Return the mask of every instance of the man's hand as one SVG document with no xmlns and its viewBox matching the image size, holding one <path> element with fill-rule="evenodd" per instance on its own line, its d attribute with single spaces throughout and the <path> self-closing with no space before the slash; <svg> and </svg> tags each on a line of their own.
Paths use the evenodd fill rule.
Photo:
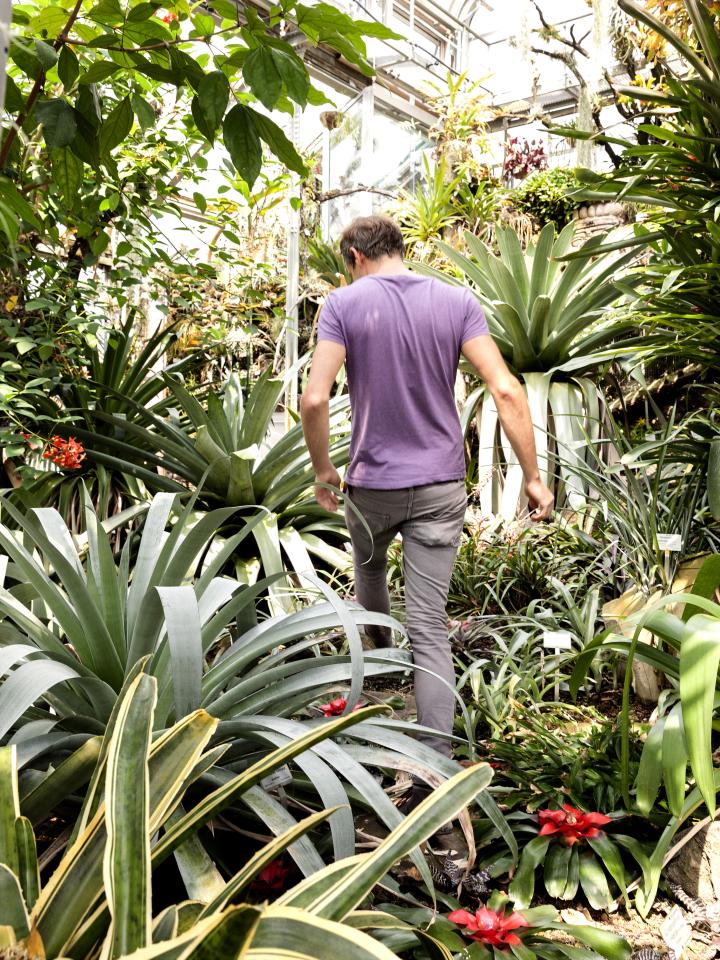
<svg viewBox="0 0 720 960">
<path fill-rule="evenodd" d="M 341 479 L 339 474 L 333 466 L 329 470 L 316 474 L 316 478 L 315 495 L 318 502 L 323 508 L 331 512 L 336 512 L 338 505 L 338 499 L 336 493 L 318 484 L 328 484 L 339 489 L 341 485 Z"/>
<path fill-rule="evenodd" d="M 525 491 L 529 501 L 530 519 L 535 522 L 549 519 L 551 517 L 554 503 L 554 497 L 552 493 L 544 483 L 538 478 L 526 482 Z"/>
</svg>

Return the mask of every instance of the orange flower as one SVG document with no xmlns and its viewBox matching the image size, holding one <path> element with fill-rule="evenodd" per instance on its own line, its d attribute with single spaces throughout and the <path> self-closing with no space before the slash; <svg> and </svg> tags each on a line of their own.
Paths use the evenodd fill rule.
<svg viewBox="0 0 720 960">
<path fill-rule="evenodd" d="M 71 470 L 78 470 L 86 458 L 86 454 L 83 445 L 72 437 L 65 439 L 56 434 L 51 439 L 48 446 L 42 454 L 44 459 L 49 459 L 62 469 Z"/>
</svg>

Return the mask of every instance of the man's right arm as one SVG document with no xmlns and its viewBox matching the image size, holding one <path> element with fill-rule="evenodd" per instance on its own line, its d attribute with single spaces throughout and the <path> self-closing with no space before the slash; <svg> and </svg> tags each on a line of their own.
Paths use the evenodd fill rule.
<svg viewBox="0 0 720 960">
<path fill-rule="evenodd" d="M 490 335 L 481 335 L 466 341 L 462 346 L 462 354 L 470 362 L 487 385 L 496 405 L 502 427 L 517 457 L 524 474 L 526 492 L 531 510 L 531 519 L 536 521 L 551 517 L 554 500 L 553 494 L 541 480 L 538 467 L 534 433 L 529 407 L 524 389 L 518 380 L 509 370 L 497 346 Z"/>
</svg>

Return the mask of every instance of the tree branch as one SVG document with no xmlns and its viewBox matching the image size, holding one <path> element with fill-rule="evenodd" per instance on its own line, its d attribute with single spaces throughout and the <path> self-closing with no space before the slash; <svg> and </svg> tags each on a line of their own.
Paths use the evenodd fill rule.
<svg viewBox="0 0 720 960">
<path fill-rule="evenodd" d="M 586 58 L 590 57 L 588 51 L 575 39 L 572 27 L 570 31 L 571 39 L 563 37 L 557 29 L 547 21 L 537 1 L 538 0 L 531 0 L 537 12 L 543 28 L 550 36 L 551 38 L 564 45 L 569 47 Z"/>
<path fill-rule="evenodd" d="M 377 194 L 395 200 L 396 196 L 388 192 L 376 188 L 360 185 L 354 188 L 330 190 L 316 196 L 316 202 L 321 203 L 360 192 L 367 192 Z"/>
</svg>

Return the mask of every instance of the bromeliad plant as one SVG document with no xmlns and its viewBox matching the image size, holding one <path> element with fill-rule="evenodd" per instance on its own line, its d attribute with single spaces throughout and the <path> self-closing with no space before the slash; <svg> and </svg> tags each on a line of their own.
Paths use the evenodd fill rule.
<svg viewBox="0 0 720 960">
<path fill-rule="evenodd" d="M 269 435 L 271 421 L 285 386 L 285 380 L 268 370 L 245 391 L 237 373 L 232 373 L 218 394 L 209 388 L 203 404 L 176 379 L 169 376 L 164 383 L 177 407 L 177 416 L 159 416 L 135 404 L 137 422 L 129 422 L 123 417 L 111 417 L 113 436 L 104 436 L 100 442 L 79 430 L 76 435 L 86 443 L 89 457 L 108 468 L 141 480 L 150 491 L 186 492 L 188 488 L 198 492 L 198 504 L 211 508 L 220 504 L 232 506 L 257 506 L 266 516 L 265 526 L 273 528 L 273 540 L 282 539 L 287 554 L 305 569 L 313 569 L 308 551 L 340 569 L 348 568 L 349 556 L 325 540 L 346 537 L 341 517 L 331 516 L 316 503 L 311 492 L 315 474 L 299 422 L 278 439 Z M 330 413 L 330 448 L 333 461 L 339 468 L 349 460 L 348 397 L 334 399 Z M 278 570 L 266 551 L 260 553 L 267 574 Z"/>
<path fill-rule="evenodd" d="M 551 897 L 564 900 L 574 900 L 579 887 L 592 908 L 600 909 L 608 906 L 614 898 L 608 882 L 608 876 L 614 880 L 622 895 L 627 899 L 627 885 L 631 877 L 621 854 L 620 847 L 624 848 L 644 870 L 647 866 L 648 858 L 639 841 L 633 837 L 615 833 L 608 837 L 603 828 L 616 818 L 597 812 L 584 812 L 568 804 L 564 804 L 558 809 L 545 809 L 530 817 L 518 821 L 519 828 L 536 834 L 522 849 L 517 871 L 509 887 L 510 898 L 519 910 L 530 905 L 534 894 L 536 869 L 542 864 L 544 887 Z"/>
<path fill-rule="evenodd" d="M 512 956 L 532 960 L 556 960 L 565 956 L 569 960 L 597 960 L 598 956 L 610 960 L 628 960 L 631 950 L 626 940 L 604 928 L 587 925 L 574 925 L 561 922 L 557 910 L 550 905 L 517 911 L 507 896 L 497 890 L 489 899 L 474 910 L 457 909 L 438 919 L 430 909 L 382 906 L 400 920 L 419 925 L 424 919 L 428 932 L 450 952 L 454 960 L 498 960 Z M 395 950 L 412 947 L 411 937 L 408 931 L 401 940 L 398 935 L 392 942 Z M 563 931 L 562 940 L 547 935 L 549 931 Z M 574 938 L 574 943 L 568 943 L 568 937 Z"/>
<path fill-rule="evenodd" d="M 50 960 L 70 956 L 78 960 L 94 957 L 170 960 L 179 956 L 194 960 L 209 956 L 235 957 L 334 960 L 340 954 L 356 960 L 397 960 L 396 954 L 361 929 L 384 923 L 379 912 L 374 925 L 358 907 L 397 859 L 407 854 L 488 785 L 492 774 L 486 766 L 462 772 L 437 790 L 370 854 L 351 857 L 320 870 L 270 905 L 252 906 L 242 901 L 250 883 L 278 855 L 324 824 L 335 808 L 315 812 L 251 855 L 235 874 L 225 879 L 211 861 L 204 860 L 202 877 L 192 877 L 188 900 L 167 906 L 154 917 L 153 872 L 173 854 L 181 868 L 196 857 L 196 832 L 236 802 L 258 792 L 263 778 L 319 742 L 361 721 L 361 715 L 351 715 L 326 723 L 231 776 L 213 789 L 204 782 L 225 750 L 208 746 L 219 721 L 199 709 L 153 738 L 160 692 L 157 680 L 138 669 L 127 682 L 96 753 L 90 784 L 64 856 L 49 876 L 41 876 L 32 827 L 19 802 L 16 747 L 0 748 L 0 945 L 14 947 Z M 431 935 L 417 932 L 424 942 L 434 942 Z"/>
<path fill-rule="evenodd" d="M 64 370 L 33 395 L 32 407 L 26 410 L 20 424 L 25 432 L 14 434 L 22 443 L 17 452 L 25 452 L 25 464 L 18 467 L 22 483 L 13 493 L 13 500 L 25 506 L 56 506 L 72 530 L 83 529 L 85 490 L 88 490 L 103 517 L 119 512 L 128 502 L 145 498 L 146 483 L 157 475 L 146 469 L 132 474 L 116 462 L 96 457 L 93 452 L 118 435 L 117 423 L 121 423 L 126 434 L 144 416 L 164 417 L 170 402 L 167 394 L 165 377 L 180 374 L 193 359 L 190 355 L 158 371 L 158 366 L 176 338 L 175 326 L 169 325 L 149 337 L 141 344 L 134 330 L 138 321 L 137 311 L 131 309 L 123 327 L 102 330 L 103 344 L 82 342 L 74 351 L 69 351 Z M 30 432 L 39 440 L 51 437 L 44 453 L 56 446 L 59 454 L 65 452 L 70 438 L 81 444 L 83 456 L 72 458 L 31 455 Z M 162 459 L 156 458 L 145 466 L 162 467 Z M 51 460 L 57 469 L 47 470 L 47 460 Z"/>
<path fill-rule="evenodd" d="M 601 399 L 596 386 L 585 374 L 602 363 L 636 348 L 622 340 L 635 325 L 630 317 L 619 322 L 608 310 L 627 290 L 627 283 L 621 289 L 614 280 L 636 254 L 636 250 L 615 250 L 597 255 L 603 238 L 590 239 L 567 265 L 559 261 L 571 248 L 575 225 L 569 223 L 558 236 L 554 224 L 548 223 L 524 252 L 515 232 L 509 228 L 496 229 L 497 252 L 466 231 L 467 256 L 438 240 L 437 244 L 457 273 L 453 277 L 418 263 L 416 270 L 459 285 L 469 284 L 485 312 L 491 334 L 508 363 L 524 382 L 536 431 L 539 461 L 546 482 L 553 476 L 553 450 L 548 447 L 548 435 L 554 436 L 559 457 L 559 471 L 571 507 L 583 503 L 588 487 L 567 466 L 584 460 L 581 450 L 586 438 L 598 435 Z M 479 419 L 479 479 L 492 478 L 482 488 L 480 501 L 483 512 L 514 516 L 522 486 L 522 472 L 505 437 L 498 438 L 498 415 L 493 401 L 482 386 L 470 393 L 463 412 L 463 424 L 466 430 L 481 403 Z M 504 476 L 502 491 L 497 479 Z"/>
<path fill-rule="evenodd" d="M 5 584 L 0 590 L 0 692 L 0 738 L 19 743 L 22 764 L 43 774 L 82 746 L 65 769 L 64 793 L 41 779 L 32 797 L 33 817 L 43 816 L 88 780 L 94 762 L 92 744 L 116 708 L 119 691 L 141 657 L 151 657 L 147 670 L 158 681 L 157 728 L 162 729 L 200 707 L 221 720 L 222 742 L 231 741 L 230 770 L 321 723 L 315 703 L 327 701 L 332 690 L 345 689 L 343 712 L 350 713 L 360 700 L 364 677 L 403 672 L 411 665 L 404 650 L 363 651 L 358 627 L 375 622 L 403 632 L 394 619 L 346 604 L 321 580 L 304 569 L 303 580 L 321 595 L 322 602 L 257 621 L 256 606 L 283 579 L 279 574 L 250 585 L 221 574 L 244 540 L 258 530 L 264 514 L 258 513 L 227 541 L 216 541 L 217 529 L 237 511 L 227 507 L 195 518 L 192 501 L 173 518 L 173 495 L 159 493 L 149 507 L 140 538 L 128 535 L 119 558 L 113 557 L 107 533 L 88 507 L 88 547 L 79 549 L 57 513 L 49 509 L 14 515 L 23 539 L 0 524 L 0 544 L 8 556 Z M 348 805 L 346 783 L 391 828 L 402 818 L 367 768 L 379 763 L 437 781 L 458 771 L 457 764 L 406 735 L 406 724 L 362 724 L 357 737 L 362 744 L 327 744 L 297 762 L 301 772 L 285 790 L 301 794 L 305 803 L 319 795 L 325 806 Z M 352 856 L 355 840 L 353 817 L 346 806 L 330 822 L 336 857 Z M 286 810 L 277 802 L 264 802 L 255 811 L 267 824 L 288 822 Z M 513 837 L 490 797 L 482 799 L 512 849 Z M 306 847 L 304 862 L 308 869 L 319 866 L 318 852 Z M 341 630 L 341 644 L 328 640 L 328 632 Z"/>
</svg>

